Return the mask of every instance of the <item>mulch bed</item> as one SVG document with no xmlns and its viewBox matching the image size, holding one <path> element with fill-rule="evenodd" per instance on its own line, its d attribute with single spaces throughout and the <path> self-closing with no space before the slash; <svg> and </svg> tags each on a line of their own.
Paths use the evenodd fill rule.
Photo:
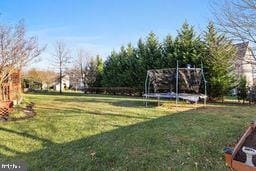
<svg viewBox="0 0 256 171">
<path fill-rule="evenodd" d="M 256 129 L 254 129 L 254 130 L 246 139 L 242 146 L 243 147 L 244 146 L 249 147 L 255 149 L 256 149 Z M 242 150 L 242 149 L 241 147 L 237 153 L 234 159 L 238 161 L 240 161 L 244 163 L 246 160 L 246 155 Z M 256 166 L 256 156 L 253 156 L 252 160 L 254 165 Z"/>
<path fill-rule="evenodd" d="M 33 108 L 34 108 L 34 106 L 35 104 L 31 102 L 32 103 L 29 103 L 26 107 L 21 109 L 21 113 L 22 112 L 26 115 L 21 117 L 15 118 L 10 117 L 11 114 L 10 113 L 7 117 L 6 115 L 5 117 L 0 119 L 0 121 L 8 122 L 11 121 L 16 121 L 28 119 L 33 117 L 37 114 L 36 113 Z"/>
</svg>

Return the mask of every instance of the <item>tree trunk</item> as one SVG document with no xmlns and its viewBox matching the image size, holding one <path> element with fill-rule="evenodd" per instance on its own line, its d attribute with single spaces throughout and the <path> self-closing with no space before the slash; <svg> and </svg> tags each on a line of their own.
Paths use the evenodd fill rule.
<svg viewBox="0 0 256 171">
<path fill-rule="evenodd" d="M 60 95 L 62 92 L 62 68 L 60 66 L 60 78 L 59 82 L 60 86 Z"/>
<path fill-rule="evenodd" d="M 86 83 L 87 82 L 83 81 L 84 87 L 84 93 L 86 93 Z"/>
</svg>

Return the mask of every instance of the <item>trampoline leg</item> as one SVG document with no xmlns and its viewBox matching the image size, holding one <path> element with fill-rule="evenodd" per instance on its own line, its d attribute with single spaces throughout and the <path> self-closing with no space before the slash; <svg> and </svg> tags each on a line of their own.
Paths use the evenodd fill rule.
<svg viewBox="0 0 256 171">
<path fill-rule="evenodd" d="M 160 98 L 158 96 L 158 107 L 160 104 Z"/>
<path fill-rule="evenodd" d="M 148 107 L 147 95 L 145 99 L 146 99 L 146 107 Z"/>
</svg>

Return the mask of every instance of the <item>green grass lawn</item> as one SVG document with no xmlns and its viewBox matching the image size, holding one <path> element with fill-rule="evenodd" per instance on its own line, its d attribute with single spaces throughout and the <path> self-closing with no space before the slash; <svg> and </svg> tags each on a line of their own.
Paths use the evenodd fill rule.
<svg viewBox="0 0 256 171">
<path fill-rule="evenodd" d="M 168 107 L 158 107 L 154 104 L 147 108 L 144 106 L 141 98 L 132 98 L 113 96 L 72 94 L 57 95 L 26 94 L 26 99 L 35 103 L 36 117 L 31 119 L 14 122 L 10 122 L 0 123 L 0 161 L 18 161 L 22 160 L 28 163 L 30 170 L 146 170 L 218 170 L 225 170 L 223 154 L 223 148 L 228 145 L 233 145 L 249 124 L 251 120 L 255 119 L 256 106 L 211 104 L 206 108 L 193 109 L 194 105 L 182 107 L 177 110 L 169 105 L 163 105 Z"/>
</svg>

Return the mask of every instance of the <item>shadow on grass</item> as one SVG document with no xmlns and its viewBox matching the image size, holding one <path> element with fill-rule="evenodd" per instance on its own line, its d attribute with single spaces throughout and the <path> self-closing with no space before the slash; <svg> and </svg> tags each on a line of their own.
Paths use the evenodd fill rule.
<svg viewBox="0 0 256 171">
<path fill-rule="evenodd" d="M 109 97 L 118 99 L 119 98 L 132 98 L 136 99 L 137 98 L 141 98 L 137 96 L 131 96 L 119 95 L 103 94 L 88 94 L 81 92 L 63 92 L 61 93 L 53 91 L 54 92 L 49 91 L 51 92 L 30 92 L 25 94 L 45 95 L 49 96 L 53 95 L 51 96 L 76 96 L 93 97 Z"/>
<path fill-rule="evenodd" d="M 137 107 L 141 108 L 145 107 L 145 101 L 144 103 L 142 97 L 124 96 L 115 95 L 101 94 L 85 94 L 82 92 L 64 92 L 61 94 L 58 92 L 38 92 L 34 93 L 30 92 L 29 94 L 53 96 L 61 96 L 53 100 L 59 102 L 72 102 L 83 103 L 87 102 L 94 103 L 108 103 L 115 106 L 122 107 Z M 216 105 L 235 106 L 233 105 L 246 106 L 254 106 L 256 105 L 251 105 L 247 103 L 243 104 L 244 103 L 225 101 L 227 102 L 221 103 L 223 102 L 209 102 L 208 104 Z M 148 108 L 153 108 L 158 106 L 158 102 L 157 99 L 152 98 L 147 100 L 148 102 Z M 174 103 L 174 100 L 170 100 L 162 99 L 161 98 L 160 103 L 164 103 L 169 102 Z M 179 104 L 186 104 L 186 102 L 184 101 L 180 101 Z M 84 97 L 82 98 L 75 98 L 77 97 Z M 190 104 L 191 107 L 194 104 Z M 65 98 L 66 95 L 68 98 Z M 59 98 L 62 97 L 64 98 Z"/>
<path fill-rule="evenodd" d="M 75 102 L 82 103 L 86 102 L 101 103 L 107 103 L 111 104 L 115 106 L 124 107 L 145 107 L 145 102 L 143 102 L 142 97 L 128 96 L 115 95 L 101 94 L 85 94 L 81 92 L 64 92 L 61 94 L 58 92 L 37 92 L 35 93 L 31 92 L 26 94 L 45 95 L 50 96 L 48 95 L 55 96 L 62 96 L 75 97 L 73 98 L 58 98 L 54 99 L 54 101 L 63 102 Z M 151 108 L 158 106 L 158 103 L 156 99 L 150 99 L 152 100 L 148 100 L 148 107 Z M 83 98 L 75 98 L 77 97 L 85 97 Z M 124 99 L 125 100 L 120 100 L 120 98 Z"/>
<path fill-rule="evenodd" d="M 185 168 L 190 169 L 195 169 L 194 162 L 198 163 L 197 167 L 202 170 L 206 168 L 212 169 L 217 167 L 223 169 L 225 168 L 224 163 L 220 159 L 222 156 L 222 152 L 225 142 L 233 138 L 230 132 L 236 131 L 241 129 L 232 130 L 226 135 L 219 134 L 223 128 L 216 129 L 221 125 L 226 123 L 223 118 L 214 116 L 210 119 L 215 119 L 217 124 L 216 127 L 211 127 L 211 124 L 204 123 L 206 119 L 212 116 L 205 116 L 204 114 L 190 113 L 188 111 L 161 117 L 144 122 L 128 126 L 115 125 L 116 129 L 81 139 L 61 144 L 55 143 L 45 138 L 25 132 L 21 132 L 2 127 L 0 127 L 0 131 L 6 132 L 11 136 L 16 135 L 42 142 L 42 147 L 40 150 L 27 153 L 23 153 L 9 148 L 11 147 L 0 146 L 0 149 L 6 150 L 15 153 L 15 157 L 0 154 L 0 158 L 10 161 L 23 160 L 27 162 L 31 170 L 113 170 L 166 170 L 171 168 L 180 170 Z M 208 130 L 213 128 L 215 131 L 207 131 L 202 134 L 199 130 Z M 205 165 L 205 156 L 212 162 Z M 196 117 L 202 117 L 202 119 L 192 121 Z M 193 125 L 201 125 L 201 127 L 195 126 L 194 128 Z"/>
<path fill-rule="evenodd" d="M 110 103 L 114 106 L 123 107 L 129 107 L 144 108 L 146 107 L 146 103 L 142 101 L 134 100 L 135 101 L 129 100 L 120 100 L 118 101 Z M 147 108 L 153 108 L 158 106 L 158 102 L 155 100 L 150 100 L 152 101 L 148 101 L 147 104 Z"/>
<path fill-rule="evenodd" d="M 128 96 L 124 97 L 122 95 L 122 99 L 128 99 L 126 100 L 120 100 L 120 97 L 115 97 L 105 95 L 103 96 L 94 96 L 96 97 L 89 95 L 91 96 L 85 96 L 86 98 L 65 98 L 58 98 L 54 99 L 54 101 L 61 102 L 67 102 L 84 103 L 88 102 L 93 103 L 108 103 L 114 106 L 123 107 L 139 107 L 144 108 L 145 106 L 145 102 L 141 99 L 143 98 L 126 97 Z M 151 100 L 149 101 L 148 102 L 148 107 L 151 108 L 158 106 L 158 104 L 157 100 Z"/>
<path fill-rule="evenodd" d="M 117 112 L 112 112 L 98 111 L 100 110 L 94 111 L 81 109 L 73 108 L 65 108 L 61 110 L 62 113 L 70 113 L 63 116 L 63 114 L 58 116 L 59 115 L 50 116 L 48 116 L 52 118 L 61 117 L 71 117 L 85 115 L 89 115 L 93 116 L 94 115 L 99 116 L 120 117 L 125 118 L 142 119 L 152 119 L 148 117 L 135 116 L 123 114 L 121 114 Z M 49 108 L 45 107 L 37 107 L 37 109 L 48 110 L 59 112 L 60 110 L 60 109 Z"/>
<path fill-rule="evenodd" d="M 25 160 L 28 164 L 31 170 L 92 170 L 130 169 L 130 170 L 147 169 L 147 168 L 154 169 L 165 166 L 166 162 L 168 163 L 168 156 L 162 154 L 162 149 L 166 147 L 158 145 L 159 141 L 152 129 L 164 121 L 167 123 L 170 117 L 164 117 L 157 120 L 124 127 L 119 126 L 119 128 L 112 131 L 106 132 L 86 138 L 62 144 L 58 144 L 37 136 L 36 135 L 32 135 L 26 132 L 21 132 L 1 127 L 0 130 L 6 132 L 11 135 L 16 135 L 42 142 L 43 146 L 41 150 L 25 153 L 13 150 L 8 147 L 0 146 L 1 149 L 13 152 L 17 155 L 14 157 L 5 156 L 1 155 L 1 158 L 4 158 L 8 161 Z M 166 141 L 164 145 L 169 145 Z"/>
<path fill-rule="evenodd" d="M 82 96 L 86 95 L 82 92 L 64 92 L 60 93 L 55 91 L 49 91 L 47 92 L 29 92 L 25 94 L 29 94 L 42 95 L 52 95 L 57 96 L 55 95 L 62 96 Z"/>
<path fill-rule="evenodd" d="M 103 94 L 86 94 L 82 92 L 62 92 L 62 95 L 58 92 L 53 92 L 49 91 L 51 92 L 30 92 L 26 94 L 45 95 L 50 96 L 48 95 L 57 96 L 63 96 L 80 97 L 82 96 L 87 98 L 81 99 L 75 99 L 77 98 L 69 99 L 56 99 L 56 101 L 71 102 L 97 102 L 102 103 L 106 102 L 113 103 L 113 105 L 127 107 L 144 107 L 145 105 L 142 101 L 142 97 L 130 96 L 115 95 Z M 225 101 L 223 102 L 208 102 L 209 104 L 226 105 L 231 106 L 235 105 L 244 106 L 255 106 L 255 103 L 249 104 L 248 102 L 244 103 L 236 101 Z M 157 106 L 157 100 L 152 100 L 152 99 L 147 103 L 149 103 L 149 107 L 153 107 Z M 120 101 L 119 98 L 126 98 L 130 100 L 128 100 Z M 164 101 L 165 102 L 169 100 L 160 100 L 163 102 Z M 134 102 L 138 101 L 137 102 L 137 103 Z"/>
</svg>

